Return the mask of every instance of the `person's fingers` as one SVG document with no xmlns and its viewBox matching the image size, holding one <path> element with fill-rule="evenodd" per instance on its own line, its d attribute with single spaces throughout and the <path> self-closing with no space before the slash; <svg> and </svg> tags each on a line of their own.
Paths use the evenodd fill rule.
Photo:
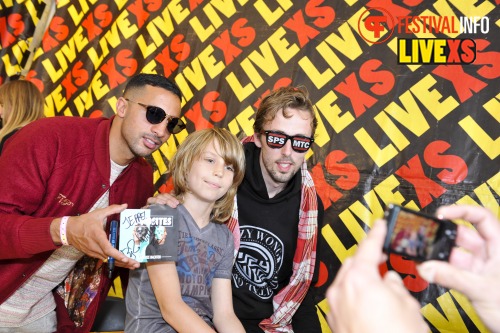
<svg viewBox="0 0 500 333">
<path fill-rule="evenodd" d="M 175 197 L 170 194 L 166 193 L 161 193 L 153 197 L 148 198 L 147 203 L 150 204 L 160 204 L 167 205 L 173 208 L 176 208 L 179 204 L 180 203 Z"/>
<path fill-rule="evenodd" d="M 454 289 L 468 296 L 471 300 L 476 298 L 477 296 L 481 297 L 488 290 L 483 290 L 480 276 L 468 271 L 457 268 L 446 262 L 434 261 L 427 261 L 417 266 L 417 269 L 421 277 L 430 283 L 436 283 L 445 287 L 448 288 Z"/>
<path fill-rule="evenodd" d="M 132 269 L 132 270 L 140 267 L 140 263 L 134 260 L 129 260 L 125 263 L 122 262 L 118 260 L 115 261 L 115 266 L 120 267 L 126 268 L 128 269 Z"/>
<path fill-rule="evenodd" d="M 394 271 L 387 271 L 383 278 L 384 284 L 388 287 L 394 292 L 402 296 L 408 295 L 408 291 L 404 285 L 403 281 L 398 273 Z"/>
<path fill-rule="evenodd" d="M 350 257 L 345 260 L 337 274 L 333 283 L 333 285 L 335 285 L 341 283 L 345 278 L 345 277 L 348 273 L 353 263 L 353 257 Z"/>
<path fill-rule="evenodd" d="M 328 301 L 329 309 L 327 317 L 327 321 L 331 329 L 335 332 L 348 332 L 347 328 L 345 327 L 345 323 L 342 319 L 342 313 L 346 313 L 346 307 L 349 308 L 350 304 L 345 302 L 345 300 L 348 294 L 353 291 L 351 286 L 349 284 L 350 281 L 344 281 L 344 279 L 338 279 L 336 278 L 334 282 L 327 290 L 326 296 Z M 352 260 L 348 259 L 344 263 L 342 268 L 348 268 L 343 270 L 345 272 L 349 271 L 352 264 Z"/>
<path fill-rule="evenodd" d="M 404 286 L 404 285 L 403 281 L 398 273 L 394 271 L 388 271 L 384 276 L 383 280 L 387 281 L 388 282 L 393 285 Z"/>
<path fill-rule="evenodd" d="M 455 206 L 444 206 L 439 208 L 436 215 L 449 219 L 462 219 L 473 223 L 482 237 L 487 240 L 492 240 L 497 243 L 500 243 L 500 224 L 491 211 L 480 206 L 457 205 Z"/>
<path fill-rule="evenodd" d="M 110 256 L 116 257 L 116 249 L 112 246 L 104 229 L 103 221 L 109 216 L 120 213 L 127 208 L 127 204 L 116 205 L 116 204 L 77 217 L 73 217 L 72 224 L 68 223 L 68 227 L 71 227 L 71 240 L 73 241 L 72 245 L 88 255 L 102 260 Z"/>
<path fill-rule="evenodd" d="M 162 199 L 158 197 L 151 197 L 147 199 L 147 203 L 148 205 L 155 204 L 165 204 L 165 202 L 162 202 Z"/>
<path fill-rule="evenodd" d="M 337 303 L 338 294 L 339 274 L 337 274 L 337 276 L 334 281 L 335 282 L 331 284 L 327 290 L 326 294 L 326 298 L 328 302 L 329 307 L 329 311 L 327 317 L 327 321 L 330 327 L 334 327 L 335 323 L 335 315 Z M 344 264 L 349 262 L 347 260 Z"/>
<path fill-rule="evenodd" d="M 356 271 L 354 265 L 354 258 L 352 257 L 345 260 L 341 267 L 338 273 L 330 287 L 328 288 L 327 293 L 329 300 L 330 305 L 334 304 L 338 304 L 338 301 L 342 299 L 348 289 L 345 287 L 356 283 L 356 281 L 353 281 L 353 277 L 355 278 L 360 275 Z"/>
<path fill-rule="evenodd" d="M 382 252 L 382 246 L 386 232 L 386 225 L 385 221 L 378 219 L 374 224 L 372 228 L 368 233 L 367 237 L 362 241 L 361 241 L 355 254 L 351 257 L 345 260 L 335 278 L 334 283 L 335 284 L 341 283 L 345 276 L 349 274 L 351 267 L 355 262 L 362 266 L 363 270 L 376 270 L 379 263 L 384 261 L 386 257 Z"/>
<path fill-rule="evenodd" d="M 457 234 L 456 245 L 472 253 L 477 257 L 486 258 L 487 254 L 487 245 L 485 241 L 476 230 L 462 225 L 458 226 Z"/>
<path fill-rule="evenodd" d="M 111 257 L 115 259 L 115 262 L 118 266 L 123 267 L 131 268 L 134 267 L 134 268 L 139 266 L 140 265 L 137 261 L 133 259 L 128 257 L 124 254 L 118 250 L 112 247 L 111 248 L 111 249 L 107 248 L 104 252 L 104 258 L 108 258 Z"/>
<path fill-rule="evenodd" d="M 130 269 L 135 269 L 140 267 L 140 263 L 135 260 L 128 258 L 126 261 L 118 260 L 115 262 L 121 264 L 123 268 L 124 267 Z"/>
<path fill-rule="evenodd" d="M 335 323 L 334 317 L 332 311 L 330 310 L 327 314 L 326 316 L 327 322 L 329 327 L 332 328 L 334 327 Z M 331 309 L 331 305 L 330 308 Z"/>
<path fill-rule="evenodd" d="M 405 286 L 403 281 L 400 275 L 395 271 L 388 271 L 384 276 L 383 281 L 386 286 L 395 294 L 402 300 L 404 300 L 408 306 L 414 307 L 416 312 L 420 308 L 420 304 L 409 292 Z"/>
<path fill-rule="evenodd" d="M 120 213 L 127 208 L 128 205 L 126 203 L 124 204 L 114 204 L 104 208 L 100 209 L 99 214 L 101 214 L 105 217 L 107 217 L 111 215 Z"/>
<path fill-rule="evenodd" d="M 339 333 L 345 332 L 349 332 L 349 328 L 346 323 L 342 320 L 339 320 L 340 315 L 337 315 L 335 311 L 331 312 L 327 318 L 328 323 L 330 328 L 331 328 L 332 332 Z"/>
<path fill-rule="evenodd" d="M 357 261 L 361 261 L 370 266 L 377 267 L 379 263 L 383 261 L 384 255 L 383 257 L 382 249 L 386 233 L 387 233 L 387 226 L 384 220 L 379 219 L 374 222 L 373 228 L 369 232 L 367 237 L 361 242 L 357 251 L 355 255 Z"/>
<path fill-rule="evenodd" d="M 473 270 L 475 264 L 477 265 L 478 260 L 475 260 L 474 254 L 460 247 L 455 247 L 454 249 L 453 247 L 451 254 L 450 253 L 449 263 L 459 269 Z M 484 259 L 480 259 L 481 261 Z"/>
<path fill-rule="evenodd" d="M 500 223 L 493 213 L 489 210 L 480 206 L 472 206 L 459 205 L 455 206 L 448 206 L 442 207 L 438 210 L 438 214 L 443 217 L 453 219 L 459 218 L 469 221 L 474 224 L 479 235 L 474 235 L 473 230 L 468 230 L 462 226 L 459 226 L 457 238 L 457 244 L 462 247 L 472 252 L 475 257 L 484 261 L 488 259 L 492 254 L 500 252 Z"/>
<path fill-rule="evenodd" d="M 128 258 L 121 252 L 112 246 L 110 242 L 107 239 L 105 242 L 100 244 L 103 254 L 107 257 L 112 257 L 116 259 L 117 260 L 121 260 L 122 262 L 124 258 Z"/>
<path fill-rule="evenodd" d="M 421 277 L 425 280 L 430 283 L 435 283 L 435 273 L 437 268 L 436 264 L 432 261 L 428 261 L 423 263 L 416 266 L 418 272 Z"/>
</svg>

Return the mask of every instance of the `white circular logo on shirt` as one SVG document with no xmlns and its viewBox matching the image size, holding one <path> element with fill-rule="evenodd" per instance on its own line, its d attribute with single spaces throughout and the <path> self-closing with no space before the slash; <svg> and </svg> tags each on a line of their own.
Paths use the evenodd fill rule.
<svg viewBox="0 0 500 333">
<path fill-rule="evenodd" d="M 284 246 L 280 239 L 275 235 L 267 230 L 261 228 L 249 226 L 241 226 L 240 231 L 241 238 L 240 247 L 233 271 L 233 281 L 236 288 L 247 288 L 256 295 L 263 299 L 269 299 L 278 285 L 277 277 L 277 273 L 281 267 L 283 260 L 283 254 Z"/>
</svg>

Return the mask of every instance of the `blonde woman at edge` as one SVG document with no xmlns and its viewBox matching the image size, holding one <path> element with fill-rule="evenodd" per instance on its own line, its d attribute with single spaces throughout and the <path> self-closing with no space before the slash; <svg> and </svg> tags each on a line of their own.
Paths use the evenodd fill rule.
<svg viewBox="0 0 500 333">
<path fill-rule="evenodd" d="M 24 80 L 8 81 L 0 86 L 0 116 L 2 119 L 3 126 L 0 130 L 0 155 L 7 140 L 21 128 L 33 121 L 44 117 L 44 100 L 42 94 L 32 82 Z"/>
</svg>

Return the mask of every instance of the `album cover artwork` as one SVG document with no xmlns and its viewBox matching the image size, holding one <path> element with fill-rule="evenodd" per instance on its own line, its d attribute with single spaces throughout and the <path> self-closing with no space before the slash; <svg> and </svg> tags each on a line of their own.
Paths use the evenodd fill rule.
<svg viewBox="0 0 500 333">
<path fill-rule="evenodd" d="M 121 212 L 120 217 L 119 244 L 119 250 L 127 256 L 140 262 L 169 261 L 176 261 L 178 248 L 178 214 L 177 210 L 165 205 L 152 205 L 145 209 L 127 209 Z"/>
</svg>

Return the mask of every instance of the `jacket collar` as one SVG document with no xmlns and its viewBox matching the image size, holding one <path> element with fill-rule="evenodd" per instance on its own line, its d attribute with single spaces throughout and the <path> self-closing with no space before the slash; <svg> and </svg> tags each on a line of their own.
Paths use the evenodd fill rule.
<svg viewBox="0 0 500 333">
<path fill-rule="evenodd" d="M 98 126 L 94 143 L 94 149 L 95 159 L 99 172 L 109 187 L 110 171 L 110 160 L 109 137 L 111 125 L 115 116 L 111 118 L 100 122 Z"/>
</svg>

